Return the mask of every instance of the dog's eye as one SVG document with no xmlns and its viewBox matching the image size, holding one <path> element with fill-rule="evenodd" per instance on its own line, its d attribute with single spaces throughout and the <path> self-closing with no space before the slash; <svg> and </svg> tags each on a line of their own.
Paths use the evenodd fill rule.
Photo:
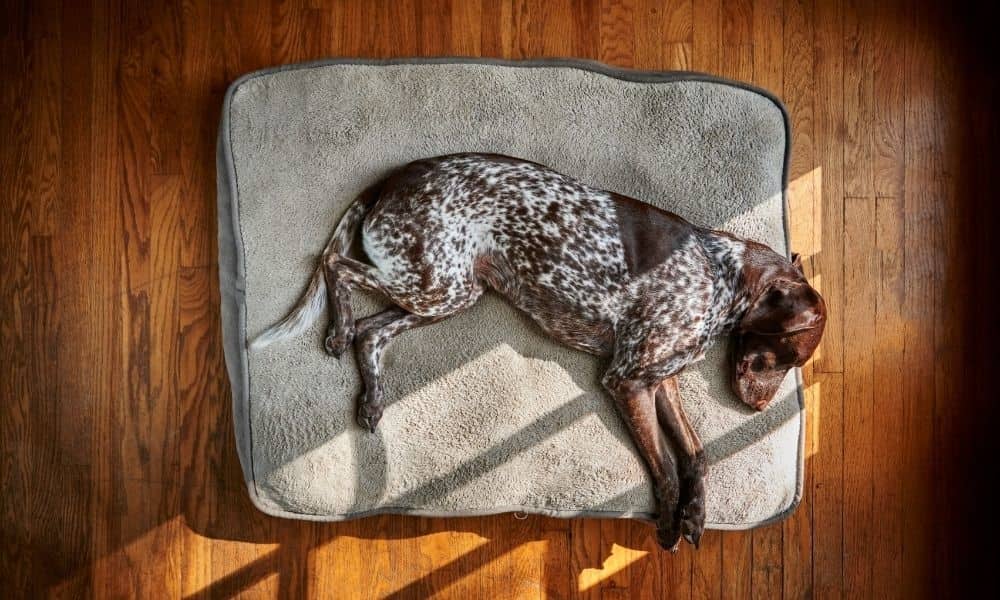
<svg viewBox="0 0 1000 600">
<path fill-rule="evenodd" d="M 770 366 L 764 356 L 759 355 L 754 358 L 751 364 L 751 370 L 755 372 L 759 372 L 769 370 Z"/>
</svg>

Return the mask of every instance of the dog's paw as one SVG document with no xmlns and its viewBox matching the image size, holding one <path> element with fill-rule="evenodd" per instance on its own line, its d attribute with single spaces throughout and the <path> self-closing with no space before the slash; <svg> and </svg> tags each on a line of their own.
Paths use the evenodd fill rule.
<svg viewBox="0 0 1000 600">
<path fill-rule="evenodd" d="M 354 337 L 354 333 L 353 329 L 349 329 L 337 335 L 331 330 L 325 339 L 324 346 L 327 353 L 332 356 L 339 359 L 350 346 L 353 342 Z"/>
<path fill-rule="evenodd" d="M 704 504 L 700 496 L 696 496 L 680 509 L 680 531 L 686 541 L 694 546 L 698 548 L 704 531 L 705 513 L 704 508 Z"/>
<path fill-rule="evenodd" d="M 357 421 L 360 427 L 374 434 L 377 425 L 382 416 L 383 410 L 381 406 L 376 406 L 368 404 L 362 404 L 358 410 Z"/>
<path fill-rule="evenodd" d="M 656 532 L 657 541 L 661 548 L 675 554 L 679 549 L 681 536 L 680 532 L 677 528 L 676 523 L 672 521 L 668 523 L 661 521 L 657 523 Z"/>
</svg>

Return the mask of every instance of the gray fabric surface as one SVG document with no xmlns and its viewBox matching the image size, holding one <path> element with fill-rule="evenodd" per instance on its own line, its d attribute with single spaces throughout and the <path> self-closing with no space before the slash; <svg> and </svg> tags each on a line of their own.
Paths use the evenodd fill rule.
<svg viewBox="0 0 1000 600">
<path fill-rule="evenodd" d="M 449 515 L 520 511 L 558 515 L 649 516 L 656 511 L 646 473 L 612 404 L 598 385 L 603 361 L 552 343 L 524 316 L 490 293 L 463 315 L 402 335 L 387 350 L 384 370 L 388 407 L 375 435 L 355 426 L 355 398 L 361 388 L 352 357 L 337 362 L 322 351 L 323 318 L 308 334 L 248 353 L 244 343 L 286 314 L 304 288 L 316 258 L 344 209 L 357 193 L 392 168 L 414 159 L 459 151 L 497 152 L 540 162 L 592 185 L 632 196 L 676 212 L 695 223 L 728 229 L 786 252 L 783 195 L 787 132 L 783 109 L 769 95 L 702 76 L 621 72 L 593 64 L 557 62 L 533 64 L 438 61 L 409 64 L 337 63 L 301 66 L 252 74 L 232 84 L 224 107 L 219 149 L 220 270 L 226 359 L 233 389 L 238 446 L 251 497 L 262 511 L 287 517 L 333 520 L 381 512 Z M 680 376 L 684 405 L 709 454 L 707 518 L 711 528 L 743 528 L 784 516 L 797 504 L 801 488 L 803 415 L 797 373 L 790 374 L 770 409 L 758 414 L 740 404 L 728 389 L 722 339 L 702 362 Z M 358 316 L 376 310 L 380 300 L 357 293 Z"/>
</svg>

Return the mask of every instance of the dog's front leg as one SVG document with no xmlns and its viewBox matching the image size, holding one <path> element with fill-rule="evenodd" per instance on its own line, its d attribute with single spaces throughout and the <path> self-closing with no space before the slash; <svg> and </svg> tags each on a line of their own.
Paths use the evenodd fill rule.
<svg viewBox="0 0 1000 600">
<path fill-rule="evenodd" d="M 662 427 L 670 435 L 676 451 L 680 483 L 679 516 L 681 533 L 687 541 L 697 547 L 704 529 L 705 511 L 704 487 L 703 480 L 706 470 L 706 462 L 702 444 L 687 418 L 680 401 L 680 395 L 676 377 L 669 377 L 662 382 L 655 393 L 657 414 Z"/>
<path fill-rule="evenodd" d="M 659 503 L 659 516 L 657 522 L 657 533 L 658 541 L 663 548 L 676 553 L 681 536 L 676 517 L 679 495 L 678 478 L 676 465 L 672 456 L 667 448 L 658 423 L 655 401 L 655 396 L 659 386 L 649 386 L 636 382 L 626 381 L 609 388 L 614 397 L 618 408 L 640 453 L 647 464 L 653 480 L 655 495 Z"/>
</svg>

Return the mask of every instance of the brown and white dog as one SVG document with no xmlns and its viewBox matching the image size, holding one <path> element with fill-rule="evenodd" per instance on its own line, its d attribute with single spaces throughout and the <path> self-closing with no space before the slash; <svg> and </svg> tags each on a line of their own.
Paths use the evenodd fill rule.
<svg viewBox="0 0 1000 600">
<path fill-rule="evenodd" d="M 697 547 L 704 528 L 704 449 L 681 407 L 676 374 L 702 357 L 714 336 L 735 332 L 732 387 L 742 401 L 758 410 L 766 408 L 790 367 L 802 365 L 818 346 L 826 318 L 823 299 L 806 281 L 796 256 L 791 262 L 762 244 L 693 225 L 676 215 L 619 194 L 595 189 L 536 163 L 499 155 L 457 154 L 416 161 L 401 167 L 359 197 L 342 217 L 301 299 L 288 316 L 253 341 L 254 349 L 306 330 L 329 303 L 333 314 L 324 348 L 338 358 L 352 343 L 365 388 L 358 411 L 358 422 L 373 432 L 384 410 L 379 361 L 389 340 L 406 330 L 440 321 L 472 306 L 488 286 L 532 317 L 547 334 L 571 347 L 612 360 L 601 382 L 612 395 L 651 474 L 658 503 L 657 538 L 662 547 L 676 551 L 681 536 Z M 354 322 L 348 293 L 354 288 L 377 290 L 396 306 Z M 369 264 L 347 256 L 359 229 Z M 661 427 L 672 444 L 672 452 L 664 444 Z"/>
</svg>

